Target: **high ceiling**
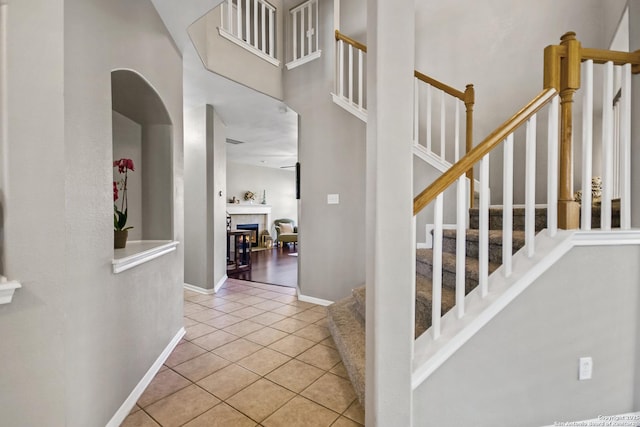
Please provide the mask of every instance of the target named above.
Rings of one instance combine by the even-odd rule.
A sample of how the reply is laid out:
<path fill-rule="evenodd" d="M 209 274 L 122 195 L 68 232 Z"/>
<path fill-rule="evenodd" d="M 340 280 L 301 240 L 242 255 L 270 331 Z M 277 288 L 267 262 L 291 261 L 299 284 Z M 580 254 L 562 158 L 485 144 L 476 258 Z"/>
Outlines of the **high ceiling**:
<path fill-rule="evenodd" d="M 286 168 L 294 165 L 297 160 L 297 114 L 282 102 L 205 69 L 188 36 L 187 29 L 192 23 L 219 4 L 222 0 L 183 0 L 179 2 L 172 0 L 151 0 L 183 55 L 184 71 L 184 109 L 205 104 L 211 104 L 227 126 L 227 138 L 241 144 L 227 144 L 227 160 L 231 162 L 278 168 Z"/>

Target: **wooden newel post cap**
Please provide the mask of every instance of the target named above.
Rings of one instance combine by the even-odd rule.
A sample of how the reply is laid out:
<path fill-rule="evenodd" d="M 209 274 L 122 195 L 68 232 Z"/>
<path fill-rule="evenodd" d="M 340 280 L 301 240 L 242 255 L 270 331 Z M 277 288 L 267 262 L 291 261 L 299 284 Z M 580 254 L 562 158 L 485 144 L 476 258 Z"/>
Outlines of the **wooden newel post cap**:
<path fill-rule="evenodd" d="M 576 40 L 576 33 L 572 31 L 566 33 L 561 37 L 561 41 L 563 42 L 572 40 Z"/>

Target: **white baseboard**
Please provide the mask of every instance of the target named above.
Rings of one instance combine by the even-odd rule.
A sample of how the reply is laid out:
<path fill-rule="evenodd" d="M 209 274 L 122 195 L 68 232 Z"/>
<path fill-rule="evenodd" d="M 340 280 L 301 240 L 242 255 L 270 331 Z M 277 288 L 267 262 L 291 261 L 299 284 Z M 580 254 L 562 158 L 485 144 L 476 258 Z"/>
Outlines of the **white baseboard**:
<path fill-rule="evenodd" d="M 432 248 L 432 241 L 431 244 L 418 242 L 416 248 L 419 249 L 428 249 Z"/>
<path fill-rule="evenodd" d="M 197 286 L 185 283 L 184 282 L 183 286 L 185 290 L 187 290 L 201 294 L 207 295 L 211 295 L 215 293 L 215 288 L 213 289 L 207 289 Z"/>
<path fill-rule="evenodd" d="M 111 419 L 106 425 L 106 427 L 117 427 L 121 425 L 135 405 L 138 400 L 174 349 L 178 344 L 186 332 L 184 328 L 180 328 L 180 329 L 146 373 Z"/>
<path fill-rule="evenodd" d="M 217 292 L 223 285 L 228 278 L 229 277 L 225 274 L 220 280 L 214 287 L 214 292 Z"/>
<path fill-rule="evenodd" d="M 307 296 L 300 294 L 300 290 L 298 287 L 298 300 L 301 301 L 315 304 L 319 305 L 326 306 L 333 304 L 333 301 L 326 300 L 318 298 Z"/>

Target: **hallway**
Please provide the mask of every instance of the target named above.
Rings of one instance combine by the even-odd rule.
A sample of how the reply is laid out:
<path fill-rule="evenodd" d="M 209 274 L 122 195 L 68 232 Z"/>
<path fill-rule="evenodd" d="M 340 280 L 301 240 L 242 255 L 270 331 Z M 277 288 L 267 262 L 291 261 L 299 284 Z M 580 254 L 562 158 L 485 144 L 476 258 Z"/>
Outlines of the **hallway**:
<path fill-rule="evenodd" d="M 192 427 L 236 426 L 295 427 L 319 426 L 356 427 L 364 424 L 364 412 L 356 397 L 326 325 L 326 308 L 298 301 L 292 288 L 229 279 L 216 295 L 206 295 L 185 291 L 184 309 L 186 334 L 142 396 L 122 426 L 127 427 L 187 426 Z"/>

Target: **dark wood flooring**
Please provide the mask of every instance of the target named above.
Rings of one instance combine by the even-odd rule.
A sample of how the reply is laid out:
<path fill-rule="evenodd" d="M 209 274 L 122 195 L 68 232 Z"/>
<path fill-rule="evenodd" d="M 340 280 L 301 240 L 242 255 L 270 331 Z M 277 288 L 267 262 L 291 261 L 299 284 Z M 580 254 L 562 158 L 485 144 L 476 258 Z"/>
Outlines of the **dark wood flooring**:
<path fill-rule="evenodd" d="M 252 267 L 251 272 L 245 272 L 230 276 L 236 279 L 290 287 L 297 287 L 298 257 L 291 254 L 297 254 L 297 246 L 295 251 L 292 244 L 288 248 L 286 245 L 280 248 L 275 248 L 259 251 L 255 251 L 251 253 L 252 263 Z"/>

